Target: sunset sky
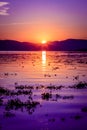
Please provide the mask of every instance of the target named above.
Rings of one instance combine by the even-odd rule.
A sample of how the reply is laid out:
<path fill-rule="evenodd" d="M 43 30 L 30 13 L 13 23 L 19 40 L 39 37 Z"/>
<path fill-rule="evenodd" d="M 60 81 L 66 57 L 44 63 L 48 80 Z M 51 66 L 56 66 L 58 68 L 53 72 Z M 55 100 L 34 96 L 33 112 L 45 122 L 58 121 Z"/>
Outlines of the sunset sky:
<path fill-rule="evenodd" d="M 87 39 L 87 0 L 1 0 L 0 3 L 0 39 L 12 39 L 20 41 L 41 42 L 42 40 L 51 41 L 58 40 L 62 40 L 72 38 Z"/>

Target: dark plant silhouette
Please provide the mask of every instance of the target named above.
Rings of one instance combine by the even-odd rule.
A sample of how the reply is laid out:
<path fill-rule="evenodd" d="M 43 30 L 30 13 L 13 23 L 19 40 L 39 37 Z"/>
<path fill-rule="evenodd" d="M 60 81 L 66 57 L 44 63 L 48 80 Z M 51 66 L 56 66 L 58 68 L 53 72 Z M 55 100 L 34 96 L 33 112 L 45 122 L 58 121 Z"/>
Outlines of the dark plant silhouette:
<path fill-rule="evenodd" d="M 50 100 L 48 99 L 52 98 L 52 94 L 50 93 L 43 93 L 42 95 L 42 99 L 45 100 Z"/>

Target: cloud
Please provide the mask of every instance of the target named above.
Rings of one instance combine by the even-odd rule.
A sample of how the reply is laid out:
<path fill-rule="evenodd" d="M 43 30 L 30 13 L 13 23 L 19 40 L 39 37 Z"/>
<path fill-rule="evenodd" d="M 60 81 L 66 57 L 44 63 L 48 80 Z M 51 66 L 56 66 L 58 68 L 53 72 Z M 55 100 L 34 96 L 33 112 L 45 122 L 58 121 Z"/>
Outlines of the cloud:
<path fill-rule="evenodd" d="M 24 22 L 17 22 L 19 23 L 14 22 L 14 23 L 2 24 L 0 24 L 0 26 L 7 26 L 11 25 L 9 26 L 14 25 L 23 25 L 30 24 L 32 23 L 26 22 L 22 23 Z"/>
<path fill-rule="evenodd" d="M 0 7 L 1 7 L 10 3 L 6 2 L 0 2 Z"/>
<path fill-rule="evenodd" d="M 6 6 L 9 5 L 9 2 L 0 2 L 0 15 L 9 15 L 8 10 L 10 8 Z"/>
<path fill-rule="evenodd" d="M 41 23 L 39 23 L 31 22 L 33 23 L 29 22 L 13 22 L 15 23 L 10 23 L 6 24 L 8 23 L 4 24 L 2 24 L 4 23 L 0 24 L 0 26 L 9 26 L 22 25 L 30 25 L 37 24 L 37 25 Z"/>

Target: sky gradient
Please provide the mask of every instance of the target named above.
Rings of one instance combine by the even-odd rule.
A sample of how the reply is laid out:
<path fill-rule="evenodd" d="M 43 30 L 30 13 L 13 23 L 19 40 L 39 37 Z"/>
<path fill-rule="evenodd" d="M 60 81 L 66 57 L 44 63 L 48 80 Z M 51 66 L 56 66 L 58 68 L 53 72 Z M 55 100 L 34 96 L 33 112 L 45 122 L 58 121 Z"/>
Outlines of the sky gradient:
<path fill-rule="evenodd" d="M 62 40 L 71 38 L 82 39 L 87 39 L 87 0 L 1 0 L 0 3 L 0 39 L 12 39 L 20 41 L 40 42 L 43 40 L 51 41 L 58 40 Z"/>

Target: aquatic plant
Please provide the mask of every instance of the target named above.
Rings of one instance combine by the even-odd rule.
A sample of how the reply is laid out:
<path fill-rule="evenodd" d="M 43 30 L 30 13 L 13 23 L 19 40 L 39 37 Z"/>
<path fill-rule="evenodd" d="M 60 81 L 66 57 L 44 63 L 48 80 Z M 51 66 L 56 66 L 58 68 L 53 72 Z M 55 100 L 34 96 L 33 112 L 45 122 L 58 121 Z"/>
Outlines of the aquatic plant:
<path fill-rule="evenodd" d="M 19 90 L 15 93 L 18 95 L 32 95 L 32 91 L 30 90 Z"/>
<path fill-rule="evenodd" d="M 7 88 L 0 87 L 0 96 L 3 95 L 10 95 L 10 90 L 6 89 Z"/>
<path fill-rule="evenodd" d="M 83 112 L 87 112 L 87 107 L 84 107 L 80 110 Z"/>
<path fill-rule="evenodd" d="M 56 94 L 56 99 L 61 99 L 63 97 L 58 94 Z"/>
<path fill-rule="evenodd" d="M 60 121 L 63 121 L 64 123 L 65 119 L 64 117 L 60 119 L 62 120 Z"/>
<path fill-rule="evenodd" d="M 56 89 L 57 90 L 63 88 L 65 86 L 59 85 L 61 86 L 49 85 L 51 86 L 47 86 L 46 88 L 51 90 L 54 89 L 55 90 Z"/>
<path fill-rule="evenodd" d="M 11 111 L 6 111 L 3 113 L 5 118 L 10 118 L 15 116 L 15 114 L 10 112 Z"/>
<path fill-rule="evenodd" d="M 32 86 L 22 85 L 18 85 L 20 86 L 15 86 L 15 89 L 34 89 L 34 87 Z"/>
<path fill-rule="evenodd" d="M 32 101 L 28 100 L 28 101 L 24 103 L 24 105 L 29 114 L 32 114 L 35 110 L 35 109 L 40 103 L 36 101 Z"/>
<path fill-rule="evenodd" d="M 80 89 L 86 89 L 87 87 L 87 83 L 85 82 L 79 82 L 79 83 L 72 86 L 69 86 L 69 88 L 73 88 Z"/>
<path fill-rule="evenodd" d="M 78 89 L 80 89 L 87 88 L 87 83 L 83 82 L 79 82 L 75 87 Z"/>
<path fill-rule="evenodd" d="M 75 97 L 72 95 L 68 96 L 63 96 L 63 99 L 73 99 Z"/>
<path fill-rule="evenodd" d="M 0 97 L 0 107 L 3 103 L 3 99 L 4 98 Z"/>
<path fill-rule="evenodd" d="M 18 99 L 14 99 L 8 100 L 8 101 L 5 108 L 7 111 L 12 110 L 16 110 L 21 109 L 23 112 L 23 108 L 24 108 L 29 112 L 27 113 L 32 114 L 34 111 L 37 105 L 41 104 L 40 103 L 36 101 L 30 100 L 25 101 L 27 102 L 22 102 L 21 100 L 17 98 Z"/>
<path fill-rule="evenodd" d="M 14 99 L 8 100 L 8 101 L 6 105 L 6 110 L 10 110 L 13 109 L 11 110 L 15 109 L 15 110 L 20 108 L 24 105 L 23 104 L 20 99 L 16 98 L 18 99 Z"/>
<path fill-rule="evenodd" d="M 78 120 L 82 118 L 83 117 L 79 115 L 75 115 L 74 118 L 76 120 Z"/>
<path fill-rule="evenodd" d="M 45 100 L 50 100 L 48 99 L 52 98 L 52 94 L 50 93 L 43 93 L 42 95 L 42 99 Z"/>
<path fill-rule="evenodd" d="M 55 118 L 52 118 L 47 121 L 51 122 L 55 122 Z"/>

